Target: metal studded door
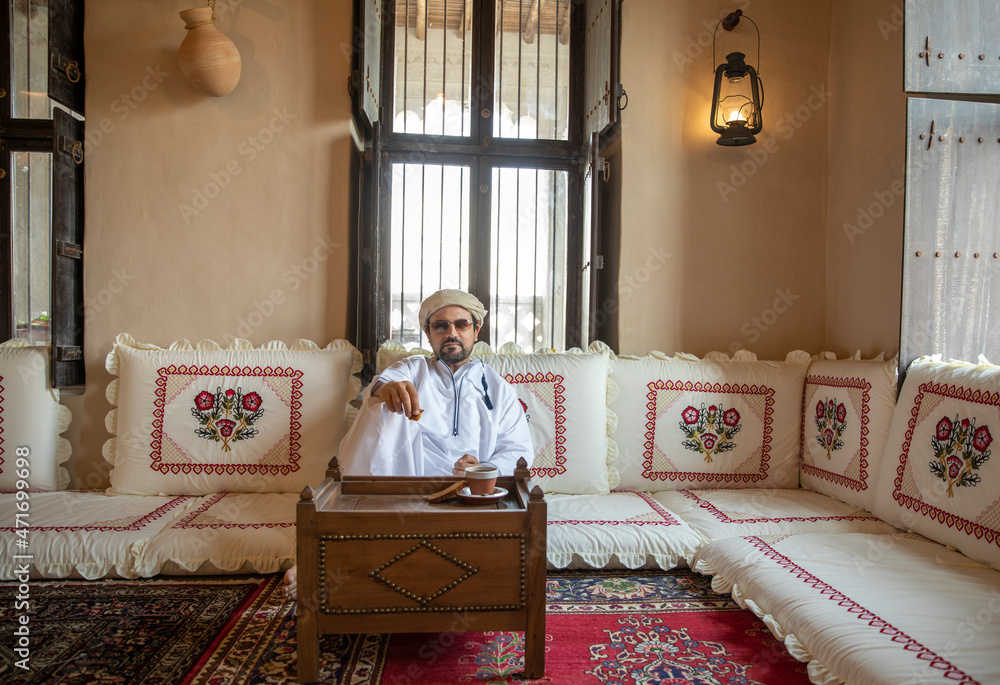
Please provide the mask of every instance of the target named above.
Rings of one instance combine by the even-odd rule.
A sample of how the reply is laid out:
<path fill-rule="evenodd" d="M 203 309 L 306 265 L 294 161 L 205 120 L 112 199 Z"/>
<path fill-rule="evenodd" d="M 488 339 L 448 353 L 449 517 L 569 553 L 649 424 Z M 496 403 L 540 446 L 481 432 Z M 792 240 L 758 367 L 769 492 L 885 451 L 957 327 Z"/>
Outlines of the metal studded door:
<path fill-rule="evenodd" d="M 982 354 L 993 363 L 1000 363 L 1000 335 L 995 334 L 1000 321 L 1000 174 L 1000 104 L 917 98 L 908 99 L 907 185 L 903 268 L 900 367 L 903 371 L 914 358 L 927 353 L 973 362 Z"/>

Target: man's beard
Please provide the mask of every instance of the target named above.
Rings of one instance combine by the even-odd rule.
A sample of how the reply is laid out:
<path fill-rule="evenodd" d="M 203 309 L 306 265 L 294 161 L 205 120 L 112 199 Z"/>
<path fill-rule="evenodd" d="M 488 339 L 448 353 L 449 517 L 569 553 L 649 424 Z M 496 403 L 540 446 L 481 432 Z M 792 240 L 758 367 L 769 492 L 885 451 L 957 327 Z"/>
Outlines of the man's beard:
<path fill-rule="evenodd" d="M 449 338 L 441 343 L 437 352 L 440 359 L 448 364 L 456 364 L 461 362 L 468 358 L 470 351 L 465 348 L 461 340 L 454 338 Z M 444 346 L 450 343 L 456 343 L 459 347 L 449 352 L 444 352 Z"/>

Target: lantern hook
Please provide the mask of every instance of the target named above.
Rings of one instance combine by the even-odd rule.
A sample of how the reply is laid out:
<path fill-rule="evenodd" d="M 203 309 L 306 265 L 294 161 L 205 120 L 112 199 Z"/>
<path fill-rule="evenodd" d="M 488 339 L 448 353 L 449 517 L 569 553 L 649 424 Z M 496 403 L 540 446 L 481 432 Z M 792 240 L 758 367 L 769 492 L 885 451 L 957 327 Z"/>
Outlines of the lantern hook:
<path fill-rule="evenodd" d="M 757 34 L 758 49 L 757 64 L 756 70 L 759 76 L 761 69 L 760 38 L 759 29 L 754 21 L 748 16 L 744 15 L 741 9 L 737 9 L 724 17 L 718 22 L 713 35 L 713 55 L 712 68 L 714 73 L 715 66 L 718 62 L 716 55 L 716 46 L 718 31 L 720 26 L 727 32 L 733 31 L 737 26 L 743 17 L 752 24 Z"/>

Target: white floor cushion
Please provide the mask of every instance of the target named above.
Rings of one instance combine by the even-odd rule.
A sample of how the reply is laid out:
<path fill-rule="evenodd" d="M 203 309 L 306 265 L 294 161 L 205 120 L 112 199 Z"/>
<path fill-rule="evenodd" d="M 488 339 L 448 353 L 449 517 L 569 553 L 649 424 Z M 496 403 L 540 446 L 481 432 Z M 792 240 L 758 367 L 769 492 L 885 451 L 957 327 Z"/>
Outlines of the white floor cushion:
<path fill-rule="evenodd" d="M 99 492 L 61 491 L 57 492 L 33 493 L 30 497 L 26 520 L 28 528 L 16 526 L 17 502 L 14 495 L 0 495 L 0 521 L 16 525 L 0 528 L 3 543 L 0 549 L 0 580 L 12 580 L 23 565 L 27 563 L 31 577 L 95 579 L 105 577 L 135 578 L 139 575 L 135 569 L 136 561 L 144 546 L 193 500 L 189 497 L 145 496 L 114 496 Z M 22 540 L 27 544 L 26 548 L 19 546 Z"/>
<path fill-rule="evenodd" d="M 69 409 L 61 404 L 59 391 L 50 388 L 49 346 L 29 346 L 26 340 L 14 339 L 0 345 L 0 492 L 60 490 L 69 486 L 70 477 L 63 464 L 70 458 L 72 451 L 70 442 L 59 435 L 68 428 L 72 417 Z"/>
<path fill-rule="evenodd" d="M 656 352 L 641 358 L 620 357 L 611 359 L 612 381 L 617 385 L 617 396 L 609 407 L 617 417 L 617 426 L 611 437 L 617 445 L 617 467 L 620 477 L 619 490 L 651 491 L 714 487 L 798 487 L 803 384 L 810 358 L 805 352 L 790 352 L 785 362 L 759 361 L 743 350 L 733 359 L 714 353 L 701 360 L 686 354 L 669 357 Z"/>
<path fill-rule="evenodd" d="M 136 566 L 136 573 L 145 577 L 160 574 L 271 573 L 291 567 L 295 558 L 295 532 L 297 493 L 220 493 L 196 499 L 145 547 Z"/>
<path fill-rule="evenodd" d="M 606 494 L 618 481 L 617 471 L 609 471 L 609 431 L 613 423 L 608 408 L 609 347 L 596 342 L 588 352 L 573 350 L 563 353 L 544 353 L 526 354 L 513 344 L 504 345 L 497 354 L 482 354 L 480 358 L 508 381 L 513 387 L 525 412 L 535 453 L 532 465 L 532 478 L 545 492 L 567 494 Z"/>
<path fill-rule="evenodd" d="M 653 498 L 709 540 L 752 535 L 776 535 L 813 532 L 842 533 L 846 532 L 889 533 L 901 532 L 868 512 L 819 493 L 803 489 L 716 489 L 710 490 L 661 492 L 651 494 Z"/>
<path fill-rule="evenodd" d="M 603 494 L 618 485 L 618 473 L 613 464 L 617 451 L 609 436 L 616 419 L 607 406 L 615 392 L 613 384 L 608 384 L 610 348 L 597 341 L 585 352 L 575 348 L 563 353 L 542 352 L 529 354 L 513 343 L 504 344 L 496 353 L 487 343 L 476 342 L 470 357 L 481 359 L 512 385 L 525 412 L 535 453 L 532 468 L 533 481 L 548 493 L 575 494 Z M 378 372 L 394 363 L 413 354 L 432 355 L 431 351 L 418 348 L 407 350 L 396 340 L 387 340 L 376 353 Z"/>
<path fill-rule="evenodd" d="M 1000 368 L 989 364 L 943 363 L 930 358 L 921 358 L 910 364 L 898 401 L 878 485 L 874 512 L 883 519 L 954 547 L 972 558 L 1000 569 L 1000 456 L 992 454 L 995 437 L 1000 436 Z"/>
<path fill-rule="evenodd" d="M 959 553 L 913 534 L 879 535 L 849 533 L 840 535 L 808 534 L 771 538 L 731 538 L 711 543 L 698 553 L 693 566 L 697 571 L 714 575 L 712 586 L 718 592 L 731 592 L 741 605 L 754 611 L 799 660 L 809 661 L 809 676 L 814 683 L 850 683 L 854 685 L 879 685 L 891 683 L 1000 683 L 1000 619 L 1000 571 L 975 563 Z"/>
<path fill-rule="evenodd" d="M 118 376 L 108 387 L 107 398 L 117 407 L 108 414 L 107 428 L 115 437 L 105 443 L 104 456 L 112 465 L 110 492 L 117 494 L 166 494 L 205 495 L 221 492 L 295 492 L 322 481 L 327 466 L 346 430 L 348 404 L 360 390 L 361 355 L 352 345 L 340 339 L 323 348 L 302 339 L 290 345 L 273 341 L 257 349 L 238 339 L 226 350 L 211 341 L 179 341 L 166 350 L 136 342 L 124 333 L 118 337 L 106 363 L 109 372 Z"/>
<path fill-rule="evenodd" d="M 673 514 L 665 509 L 647 494 L 634 492 L 618 492 L 605 495 L 546 495 L 548 522 L 547 531 L 547 555 L 550 568 L 654 568 L 669 569 L 687 562 L 705 540 Z"/>
<path fill-rule="evenodd" d="M 802 486 L 856 505 L 869 511 L 873 510 L 876 485 L 894 412 L 897 388 L 896 359 L 885 361 L 881 359 L 866 360 L 854 359 L 823 359 L 812 362 L 805 380 L 801 477 Z"/>

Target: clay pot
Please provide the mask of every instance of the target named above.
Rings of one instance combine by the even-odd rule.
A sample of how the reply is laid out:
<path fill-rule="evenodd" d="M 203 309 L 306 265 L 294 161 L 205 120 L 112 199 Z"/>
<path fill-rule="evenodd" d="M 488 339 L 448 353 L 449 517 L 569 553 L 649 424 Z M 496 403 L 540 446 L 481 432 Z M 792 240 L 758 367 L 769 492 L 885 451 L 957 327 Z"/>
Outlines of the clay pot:
<path fill-rule="evenodd" d="M 230 93 L 237 85 L 241 72 L 241 59 L 235 44 L 227 37 L 216 29 L 213 22 L 189 28 L 179 48 L 178 53 L 181 69 L 186 78 L 201 92 L 212 97 L 219 97 Z M 181 10 L 180 15 L 186 26 L 212 19 L 212 9 L 208 7 Z"/>

